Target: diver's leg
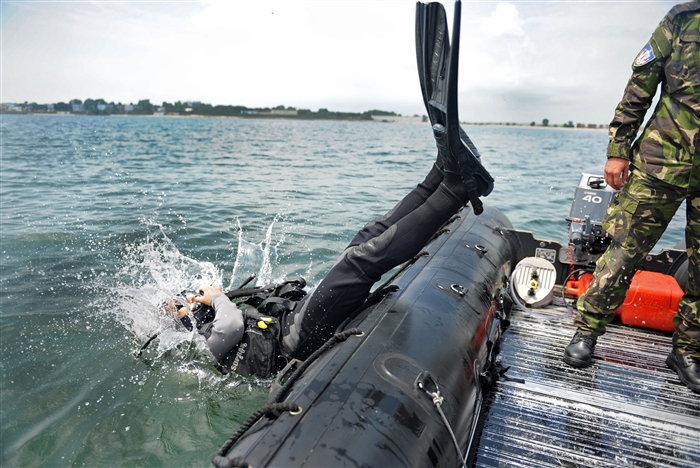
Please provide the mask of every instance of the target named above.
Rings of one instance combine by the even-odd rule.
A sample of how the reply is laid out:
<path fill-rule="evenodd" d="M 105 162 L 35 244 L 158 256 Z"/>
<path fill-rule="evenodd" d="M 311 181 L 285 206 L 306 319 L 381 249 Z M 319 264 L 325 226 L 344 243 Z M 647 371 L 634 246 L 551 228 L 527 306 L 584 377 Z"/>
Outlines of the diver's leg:
<path fill-rule="evenodd" d="M 604 333 L 607 324 L 611 322 L 615 311 L 624 301 L 634 275 L 640 263 L 652 249 L 663 233 L 685 196 L 672 187 L 661 183 L 643 174 L 633 172 L 628 182 L 618 194 L 609 208 L 603 223 L 605 229 L 612 238 L 611 244 L 604 254 L 598 259 L 591 283 L 586 291 L 577 302 L 578 316 L 574 323 L 579 329 L 564 353 L 564 362 L 576 367 L 584 367 L 590 364 L 597 337 Z"/>
<path fill-rule="evenodd" d="M 423 182 L 422 182 L 408 194 L 391 210 L 383 216 L 371 221 L 360 230 L 349 244 L 347 248 L 366 242 L 375 237 L 381 234 L 389 227 L 424 203 L 431 194 L 435 191 L 442 180 L 444 175 L 442 170 L 439 166 L 440 162 L 435 162 L 433 166 Z"/>
<path fill-rule="evenodd" d="M 688 255 L 688 279 L 686 283 L 685 293 L 680 303 L 678 312 L 673 319 L 677 329 L 673 337 L 673 349 L 666 361 L 667 365 L 674 370 L 685 385 L 696 393 L 700 393 L 700 166 L 695 171 L 695 178 L 691 177 L 691 187 L 696 187 L 689 190 L 689 196 L 686 201 L 686 214 L 687 218 L 686 231 L 686 247 Z"/>
<path fill-rule="evenodd" d="M 331 337 L 339 325 L 365 301 L 373 284 L 379 280 L 383 274 L 418 254 L 439 228 L 463 206 L 467 192 L 461 187 L 448 188 L 443 182 L 424 203 L 394 224 L 380 235 L 346 250 L 313 292 L 291 313 L 286 316 L 283 325 L 283 348 L 295 358 L 304 359 Z"/>

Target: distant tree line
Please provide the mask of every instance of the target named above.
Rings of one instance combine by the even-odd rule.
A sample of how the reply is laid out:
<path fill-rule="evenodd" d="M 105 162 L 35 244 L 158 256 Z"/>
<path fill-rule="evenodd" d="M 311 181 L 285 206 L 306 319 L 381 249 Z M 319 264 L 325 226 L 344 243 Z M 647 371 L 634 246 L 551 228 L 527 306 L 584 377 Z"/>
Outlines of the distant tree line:
<path fill-rule="evenodd" d="M 158 113 L 173 115 L 230 116 L 260 118 L 279 117 L 309 119 L 370 120 L 372 115 L 391 116 L 398 116 L 395 112 L 376 110 L 371 110 L 360 113 L 331 111 L 326 108 L 321 108 L 316 112 L 309 109 L 298 109 L 294 107 L 281 105 L 276 107 L 251 108 L 239 105 L 214 105 L 193 101 L 164 102 L 160 105 L 151 103 L 149 99 L 140 100 L 135 104 L 123 104 L 119 102 L 108 102 L 103 99 L 88 99 L 84 101 L 78 99 L 50 104 L 25 103 L 20 105 L 3 106 L 3 112 L 21 110 L 21 112 L 62 112 L 91 115 L 134 114 L 132 115 L 150 115 Z"/>
<path fill-rule="evenodd" d="M 298 109 L 294 107 L 281 105 L 274 107 L 252 108 L 240 105 L 214 105 L 193 101 L 164 102 L 160 105 L 152 104 L 149 99 L 140 100 L 135 104 L 126 104 L 111 102 L 101 99 L 88 99 L 84 101 L 74 99 L 68 102 L 60 102 L 52 104 L 37 104 L 36 102 L 19 104 L 0 104 L 0 113 L 9 113 L 56 112 L 91 115 L 110 115 L 114 114 L 145 115 L 161 114 L 166 115 L 178 115 L 223 116 L 257 118 L 286 118 L 332 120 L 372 120 L 372 116 L 391 116 L 398 117 L 401 115 L 394 112 L 374 109 L 360 113 L 331 111 L 326 108 L 321 108 L 315 112 L 309 109 Z M 608 128 L 604 125 L 574 123 L 570 121 L 560 125 L 551 125 L 549 119 L 544 118 L 539 125 L 534 121 L 530 122 L 529 126 L 576 128 Z M 491 125 L 522 126 L 528 124 L 511 122 L 463 122 L 472 125 Z M 428 116 L 422 115 L 422 121 L 428 121 Z"/>

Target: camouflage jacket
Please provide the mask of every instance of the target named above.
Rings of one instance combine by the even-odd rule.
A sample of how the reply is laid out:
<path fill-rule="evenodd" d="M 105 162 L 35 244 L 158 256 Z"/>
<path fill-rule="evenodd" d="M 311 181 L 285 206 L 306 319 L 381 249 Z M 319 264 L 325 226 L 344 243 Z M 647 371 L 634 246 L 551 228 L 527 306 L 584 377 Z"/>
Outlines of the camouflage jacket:
<path fill-rule="evenodd" d="M 615 117 L 610 125 L 610 142 L 608 146 L 607 156 L 628 159 L 633 166 L 658 179 L 680 188 L 687 188 L 694 158 L 700 158 L 700 0 L 677 5 L 662 20 L 649 41 L 636 58 L 632 67 L 633 73 L 628 83 L 622 101 L 617 105 Z M 659 102 L 641 136 L 635 141 L 640 126 L 656 92 L 658 84 L 661 83 L 661 95 Z"/>

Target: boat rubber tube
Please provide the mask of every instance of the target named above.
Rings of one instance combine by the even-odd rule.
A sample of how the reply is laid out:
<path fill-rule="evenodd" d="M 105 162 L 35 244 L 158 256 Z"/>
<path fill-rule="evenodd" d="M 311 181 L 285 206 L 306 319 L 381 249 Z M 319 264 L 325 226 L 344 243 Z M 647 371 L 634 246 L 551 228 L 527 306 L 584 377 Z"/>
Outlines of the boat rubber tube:
<path fill-rule="evenodd" d="M 448 231 L 426 246 L 427 255 L 421 257 L 393 282 L 400 289 L 387 295 L 382 301 L 366 310 L 346 326 L 364 332 L 335 345 L 317 359 L 291 387 L 284 400 L 302 408 L 299 414 L 282 413 L 279 417 L 264 417 L 251 427 L 228 452 L 226 459 L 246 462 L 253 466 L 457 466 L 463 463 L 453 441 L 467 454 L 478 419 L 484 386 L 490 383 L 499 337 L 510 312 L 503 298 L 511 271 L 517 263 L 518 241 L 507 218 L 496 210 L 488 208 L 478 218 L 470 208 L 464 208 L 457 219 L 447 226 Z M 439 390 L 444 421 L 426 392 L 431 383 Z"/>

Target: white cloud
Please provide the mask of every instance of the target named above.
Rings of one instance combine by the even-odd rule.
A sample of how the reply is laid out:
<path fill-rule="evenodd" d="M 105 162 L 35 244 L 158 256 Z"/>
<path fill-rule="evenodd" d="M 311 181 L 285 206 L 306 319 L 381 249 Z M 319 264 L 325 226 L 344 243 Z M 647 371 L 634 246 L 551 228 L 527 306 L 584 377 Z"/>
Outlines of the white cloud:
<path fill-rule="evenodd" d="M 185 100 L 254 106 L 289 105 L 299 107 L 354 111 L 382 108 L 407 114 L 424 113 L 415 65 L 413 1 L 244 1 L 201 3 L 111 3 L 13 3 L 11 12 L 2 16 L 2 100 L 6 102 L 27 101 L 50 102 L 88 97 L 127 102 L 148 98 L 155 102 Z M 609 120 L 629 75 L 631 62 L 672 2 L 463 2 L 460 80 L 460 115 L 467 120 L 481 121 L 580 120 L 603 123 Z M 452 2 L 445 4 L 451 21 Z M 3 2 L 3 13 L 10 12 Z"/>
<path fill-rule="evenodd" d="M 522 28 L 523 22 L 519 17 L 519 13 L 515 5 L 508 3 L 498 3 L 496 8 L 490 16 L 481 19 L 481 31 L 487 35 L 498 36 L 508 35 L 520 37 L 527 37 Z"/>
<path fill-rule="evenodd" d="M 596 123 L 608 123 L 631 71 L 630 65 L 635 55 L 649 37 L 656 25 L 672 5 L 664 2 L 515 2 L 508 4 L 475 5 L 477 19 L 471 28 L 464 28 L 460 96 L 463 119 L 478 121 L 540 121 L 544 117 L 560 124 L 569 120 Z"/>

